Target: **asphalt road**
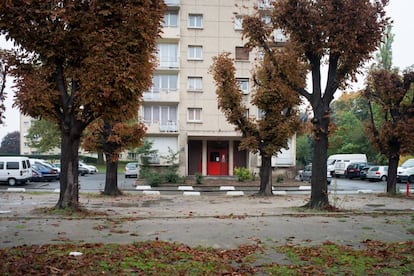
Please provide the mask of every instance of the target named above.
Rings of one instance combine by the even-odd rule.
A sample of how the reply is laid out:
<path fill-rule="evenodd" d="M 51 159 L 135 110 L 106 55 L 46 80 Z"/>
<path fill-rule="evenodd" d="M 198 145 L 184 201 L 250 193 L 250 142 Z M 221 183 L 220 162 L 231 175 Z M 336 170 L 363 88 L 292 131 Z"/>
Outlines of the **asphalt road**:
<path fill-rule="evenodd" d="M 341 178 L 334 178 L 329 188 L 330 192 L 339 194 L 344 193 L 383 193 L 386 189 L 386 182 L 372 182 L 353 179 L 352 180 Z M 79 176 L 80 186 L 80 190 L 83 192 L 94 192 L 103 191 L 105 184 L 105 174 L 101 173 L 96 173 L 83 176 Z M 54 181 L 52 182 L 30 182 L 24 185 L 16 186 L 30 190 L 44 190 L 51 191 L 59 189 L 59 181 Z M 136 191 L 134 183 L 136 179 L 132 178 L 125 178 L 124 174 L 118 174 L 118 187 L 124 191 Z M 170 194 L 179 193 L 183 193 L 175 188 L 163 188 L 162 190 Z M 4 183 L 0 185 L 0 191 L 9 189 L 11 187 Z M 401 192 L 405 192 L 405 184 L 399 184 L 398 188 Z M 243 190 L 247 193 L 253 193 L 257 190 L 250 188 L 246 188 Z M 305 193 L 310 192 L 306 190 L 291 191 L 289 192 Z M 308 183 L 304 183 L 304 185 L 308 185 Z M 218 187 L 220 184 L 218 180 Z M 414 189 L 414 187 L 410 188 Z"/>

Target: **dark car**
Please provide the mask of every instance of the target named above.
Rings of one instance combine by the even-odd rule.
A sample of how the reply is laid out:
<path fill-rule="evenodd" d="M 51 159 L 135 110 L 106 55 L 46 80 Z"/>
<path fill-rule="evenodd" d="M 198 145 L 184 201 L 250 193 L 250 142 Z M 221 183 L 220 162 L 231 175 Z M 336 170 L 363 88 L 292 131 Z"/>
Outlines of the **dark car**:
<path fill-rule="evenodd" d="M 37 179 L 37 181 L 55 181 L 59 179 L 59 175 L 56 170 L 53 170 L 52 168 L 42 165 L 39 163 L 36 163 L 32 164 L 32 172 L 35 171 L 41 174 L 40 178 Z"/>
<path fill-rule="evenodd" d="M 361 163 L 350 163 L 347 167 L 345 173 L 345 177 L 350 179 L 357 178 L 361 178 L 361 172 L 366 166 L 367 168 L 367 163 L 363 162 L 359 162 Z"/>
<path fill-rule="evenodd" d="M 365 180 L 367 177 L 366 178 L 367 174 L 367 173 L 370 168 L 370 167 L 368 164 L 367 166 L 361 169 L 360 174 L 360 178 L 361 180 Z"/>
<path fill-rule="evenodd" d="M 36 169 L 32 166 L 31 170 L 32 172 L 32 176 L 31 174 L 30 181 L 33 182 L 43 182 L 44 180 L 42 176 L 42 173 Z"/>

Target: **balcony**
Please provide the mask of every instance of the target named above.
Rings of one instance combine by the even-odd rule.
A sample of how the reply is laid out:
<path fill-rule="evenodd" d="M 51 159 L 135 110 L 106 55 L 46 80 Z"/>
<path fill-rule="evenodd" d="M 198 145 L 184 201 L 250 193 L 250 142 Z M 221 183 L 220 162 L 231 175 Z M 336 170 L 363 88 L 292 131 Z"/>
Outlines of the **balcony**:
<path fill-rule="evenodd" d="M 169 7 L 179 7 L 180 5 L 180 0 L 164 0 L 165 4 Z"/>
<path fill-rule="evenodd" d="M 154 122 L 151 124 L 146 124 L 147 128 L 147 133 L 152 134 L 166 133 L 177 134 L 179 130 L 178 122 L 170 120 L 166 122 Z"/>
<path fill-rule="evenodd" d="M 174 39 L 176 40 L 180 38 L 180 28 L 178 27 L 163 27 L 161 37 L 164 39 Z"/>
<path fill-rule="evenodd" d="M 159 60 L 158 66 L 157 69 L 175 70 L 178 70 L 179 68 L 179 60 L 177 59 L 171 60 L 173 59 L 169 60 L 163 59 L 165 60 Z"/>
<path fill-rule="evenodd" d="M 261 10 L 265 10 L 273 8 L 273 2 L 274 4 L 275 0 L 258 0 L 258 8 Z"/>
<path fill-rule="evenodd" d="M 179 94 L 177 89 L 150 89 L 152 90 L 143 93 L 143 100 L 146 102 L 179 102 Z"/>

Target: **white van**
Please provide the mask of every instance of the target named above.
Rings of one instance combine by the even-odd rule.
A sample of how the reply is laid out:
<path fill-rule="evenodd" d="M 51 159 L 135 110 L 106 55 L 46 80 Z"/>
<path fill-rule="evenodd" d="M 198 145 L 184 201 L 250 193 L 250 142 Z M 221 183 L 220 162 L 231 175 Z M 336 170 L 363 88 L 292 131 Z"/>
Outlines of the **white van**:
<path fill-rule="evenodd" d="M 337 154 L 329 156 L 327 163 L 328 169 L 332 176 L 336 177 L 345 176 L 345 172 L 347 168 L 350 163 L 358 162 L 360 163 L 365 162 L 366 164 L 367 160 L 366 154 Z"/>
<path fill-rule="evenodd" d="M 11 186 L 18 184 L 23 184 L 30 180 L 32 173 L 31 167 L 30 163 L 29 158 L 20 156 L 2 156 L 0 159 L 0 182 L 7 182 Z"/>

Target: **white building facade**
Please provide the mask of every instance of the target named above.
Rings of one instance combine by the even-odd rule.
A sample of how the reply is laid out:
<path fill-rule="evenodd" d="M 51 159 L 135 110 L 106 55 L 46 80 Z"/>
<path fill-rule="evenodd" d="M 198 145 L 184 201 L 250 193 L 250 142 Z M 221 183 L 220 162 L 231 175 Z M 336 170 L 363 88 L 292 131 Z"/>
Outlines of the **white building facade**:
<path fill-rule="evenodd" d="M 154 74 L 152 88 L 144 94 L 144 100 L 139 117 L 148 127 L 147 138 L 153 142 L 153 148 L 159 151 L 161 166 L 169 148 L 179 153 L 180 173 L 184 175 L 194 175 L 198 172 L 206 176 L 221 175 L 219 176 L 232 175 L 235 167 L 245 167 L 257 172 L 260 161 L 256 155 L 238 149 L 241 139 L 241 133 L 235 131 L 235 126 L 229 124 L 217 105 L 216 87 L 212 75 L 208 72 L 214 57 L 224 52 L 230 52 L 235 60 L 236 76 L 240 83 L 245 103 L 249 105 L 251 97 L 251 73 L 255 54 L 244 47 L 245 42 L 241 38 L 241 15 L 254 12 L 254 7 L 258 7 L 264 19 L 268 18 L 272 6 L 270 0 L 165 0 L 169 8 L 165 14 L 162 38 L 158 42 L 158 56 L 159 64 Z M 284 167 L 295 166 L 296 140 L 294 136 L 289 143 L 289 148 L 273 159 L 273 166 Z M 249 115 L 259 117 L 258 110 L 250 105 Z M 278 38 L 283 40 L 283 36 L 277 34 Z"/>
<path fill-rule="evenodd" d="M 155 162 L 164 165 L 165 161 L 164 156 L 168 155 L 169 151 L 179 152 L 179 174 L 188 176 L 199 173 L 205 176 L 232 176 L 236 167 L 245 167 L 257 172 L 261 161 L 257 155 L 238 149 L 242 133 L 235 131 L 235 126 L 227 123 L 225 116 L 218 108 L 215 83 L 212 75 L 208 72 L 214 57 L 224 52 L 230 52 L 235 61 L 236 73 L 242 90 L 244 103 L 248 106 L 250 116 L 259 117 L 259 112 L 254 106 L 250 106 L 252 84 L 251 78 L 255 53 L 244 47 L 245 42 L 241 38 L 241 15 L 254 12 L 254 7 L 258 8 L 264 20 L 268 20 L 272 5 L 270 0 L 165 0 L 168 7 L 164 17 L 163 32 L 157 46 L 158 66 L 153 75 L 153 86 L 143 96 L 143 104 L 137 117 L 147 125 L 147 139 L 153 142 L 153 148 L 158 150 L 158 158 L 154 158 Z M 289 142 L 289 149 L 283 150 L 272 162 L 274 167 L 295 167 L 296 147 L 296 140 L 294 136 Z M 31 154 L 24 137 L 31 118 L 21 119 L 21 154 Z M 130 160 L 138 157 L 132 152 L 126 152 L 121 158 Z M 283 42 L 284 36 L 276 32 L 274 38 Z"/>

